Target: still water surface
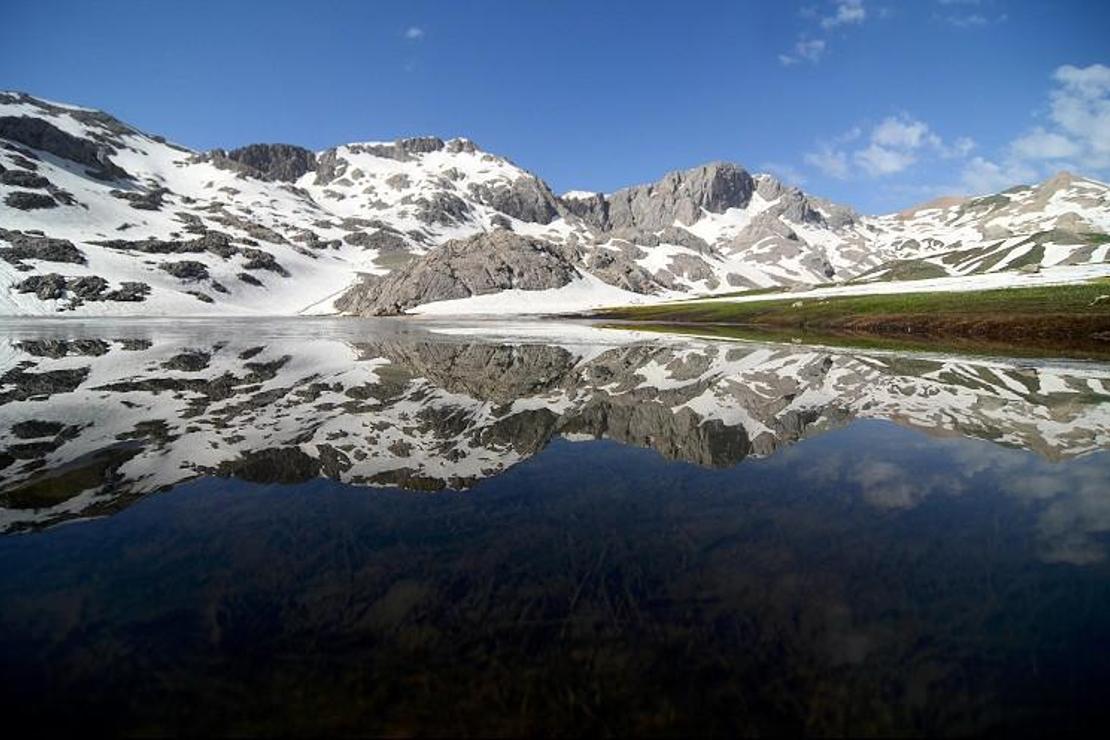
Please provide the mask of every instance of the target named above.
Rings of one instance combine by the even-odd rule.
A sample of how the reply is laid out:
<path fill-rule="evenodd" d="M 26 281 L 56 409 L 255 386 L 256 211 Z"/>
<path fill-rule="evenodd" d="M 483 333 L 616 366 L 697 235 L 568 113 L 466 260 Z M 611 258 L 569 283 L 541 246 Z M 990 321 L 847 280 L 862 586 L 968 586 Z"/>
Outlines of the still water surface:
<path fill-rule="evenodd" d="M 954 734 L 1084 729 L 1110 719 L 1110 367 L 1097 364 L 922 356 L 715 341 L 551 324 L 468 326 L 410 322 L 29 321 L 4 323 L 0 351 L 0 708 L 9 723 L 147 733 L 172 728 L 195 732 L 750 734 Z"/>

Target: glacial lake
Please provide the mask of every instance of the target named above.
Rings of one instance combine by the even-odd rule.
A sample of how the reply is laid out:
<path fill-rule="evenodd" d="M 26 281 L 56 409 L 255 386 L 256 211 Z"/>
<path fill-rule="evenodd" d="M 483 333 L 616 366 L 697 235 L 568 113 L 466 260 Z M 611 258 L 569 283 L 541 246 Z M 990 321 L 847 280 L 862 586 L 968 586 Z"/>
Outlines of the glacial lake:
<path fill-rule="evenodd" d="M 596 328 L 581 324 L 277 319 L 273 320 L 3 320 L 0 324 L 0 704 L 7 727 L 126 733 L 569 734 L 1032 734 L 1106 727 L 1110 705 L 1110 364 L 890 353 L 789 344 L 770 345 Z"/>

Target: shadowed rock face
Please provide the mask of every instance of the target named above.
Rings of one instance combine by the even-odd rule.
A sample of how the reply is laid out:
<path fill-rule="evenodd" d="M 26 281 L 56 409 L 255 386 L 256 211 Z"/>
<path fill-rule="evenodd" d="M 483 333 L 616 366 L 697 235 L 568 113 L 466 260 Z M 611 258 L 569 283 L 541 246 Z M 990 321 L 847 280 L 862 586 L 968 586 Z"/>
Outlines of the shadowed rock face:
<path fill-rule="evenodd" d="M 205 473 L 268 482 L 296 482 L 323 475 L 358 485 L 401 485 L 426 490 L 468 487 L 540 451 L 555 437 L 609 439 L 654 450 L 666 458 L 714 467 L 728 467 L 750 456 L 768 456 L 798 441 L 864 418 L 891 419 L 935 434 L 977 437 L 1062 459 L 1110 447 L 1110 370 L 1036 369 L 987 363 L 858 355 L 804 347 L 733 345 L 695 340 L 647 341 L 627 338 L 623 344 L 462 341 L 387 322 L 371 322 L 382 330 L 350 341 L 326 336 L 292 339 L 279 333 L 242 336 L 234 330 L 159 329 L 151 339 L 51 335 L 0 344 L 0 461 L 0 531 L 111 512 L 148 493 Z"/>
<path fill-rule="evenodd" d="M 28 116 L 0 116 L 0 138 L 7 139 L 86 166 L 90 175 L 102 179 L 125 179 L 129 177 L 128 173 L 113 163 L 108 156 L 115 152 L 110 146 L 74 136 L 62 130 L 45 120 Z"/>
<path fill-rule="evenodd" d="M 580 274 L 550 243 L 517 235 L 504 229 L 464 239 L 452 241 L 384 278 L 369 279 L 348 291 L 336 304 L 338 310 L 365 316 L 395 315 L 415 306 L 435 301 L 456 299 L 514 289 L 535 291 L 563 287 Z"/>
<path fill-rule="evenodd" d="M 0 258 L 18 267 L 23 260 L 36 260 L 48 262 L 69 263 L 82 265 L 87 262 L 84 255 L 71 241 L 0 228 L 0 244 L 5 242 L 11 246 L 0 247 Z"/>
<path fill-rule="evenodd" d="M 253 144 L 226 152 L 227 158 L 250 168 L 251 172 L 262 179 L 289 182 L 295 181 L 308 172 L 316 169 L 316 157 L 314 153 L 304 148 L 287 144 Z"/>

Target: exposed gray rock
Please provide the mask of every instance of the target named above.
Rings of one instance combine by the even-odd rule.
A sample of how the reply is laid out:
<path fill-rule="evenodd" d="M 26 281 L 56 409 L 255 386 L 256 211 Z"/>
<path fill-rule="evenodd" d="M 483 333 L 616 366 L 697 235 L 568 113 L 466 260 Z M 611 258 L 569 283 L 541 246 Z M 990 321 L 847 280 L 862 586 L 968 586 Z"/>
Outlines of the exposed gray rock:
<path fill-rule="evenodd" d="M 693 281 L 706 281 L 706 287 L 711 290 L 716 289 L 719 284 L 709 264 L 699 257 L 687 254 L 676 254 L 671 257 L 667 268 L 671 274 L 684 277 Z"/>
<path fill-rule="evenodd" d="M 273 254 L 261 250 L 249 248 L 244 248 L 241 253 L 248 259 L 243 265 L 243 269 L 248 270 L 265 270 L 273 272 L 284 277 L 289 277 L 290 275 L 286 269 L 278 263 Z"/>
<path fill-rule="evenodd" d="M 587 263 L 589 272 L 610 285 L 637 293 L 654 293 L 659 289 L 660 285 L 655 276 L 634 261 L 643 256 L 643 251 L 631 244 L 617 252 L 602 248 L 593 252 Z"/>
<path fill-rule="evenodd" d="M 684 247 L 705 254 L 709 254 L 713 251 L 710 246 L 706 241 L 687 230 L 679 227 L 668 226 L 660 233 L 659 238 L 660 243 L 672 244 Z"/>
<path fill-rule="evenodd" d="M 72 392 L 89 376 L 90 369 L 85 367 L 37 372 L 29 372 L 18 366 L 10 370 L 0 377 L 0 386 L 11 386 L 11 390 L 4 392 L 0 391 L 0 404 L 40 397 L 44 398 L 54 394 Z"/>
<path fill-rule="evenodd" d="M 333 148 L 322 153 L 318 158 L 314 181 L 314 184 L 319 186 L 326 185 L 342 175 L 345 170 L 347 165 L 346 160 L 341 159 L 338 155 L 337 150 Z"/>
<path fill-rule="evenodd" d="M 308 149 L 288 144 L 253 144 L 224 153 L 226 158 L 245 166 L 251 175 L 265 180 L 291 182 L 295 181 L 305 174 L 316 169 L 317 163 L 315 154 Z"/>
<path fill-rule="evenodd" d="M 151 340 L 140 338 L 120 338 L 115 340 L 124 351 L 142 351 L 150 348 L 153 344 Z"/>
<path fill-rule="evenodd" d="M 147 191 L 130 191 L 114 190 L 110 191 L 110 195 L 119 199 L 128 201 L 131 207 L 140 210 L 160 210 L 162 206 L 164 196 L 171 192 L 165 188 L 158 187 Z"/>
<path fill-rule="evenodd" d="M 548 224 L 559 215 L 559 202 L 544 182 L 533 176 L 525 176 L 514 180 L 509 186 L 499 181 L 492 184 L 480 183 L 472 183 L 469 187 L 471 195 L 482 203 L 491 207 L 509 216 L 525 222 Z"/>
<path fill-rule="evenodd" d="M 411 179 L 405 173 L 397 173 L 385 179 L 386 184 L 397 190 L 403 190 L 411 187 L 412 183 Z"/>
<path fill-rule="evenodd" d="M 452 225 L 463 221 L 471 214 L 471 207 L 467 202 L 452 193 L 439 191 L 428 197 L 421 197 L 411 201 L 417 206 L 415 217 L 425 224 Z"/>
<path fill-rule="evenodd" d="M 562 287 L 578 276 L 577 270 L 547 242 L 520 236 L 509 231 L 500 230 L 464 239 L 451 241 L 384 278 L 367 280 L 351 289 L 335 305 L 341 312 L 360 315 L 394 315 L 421 304 L 490 293 L 508 289 L 539 290 Z"/>
<path fill-rule="evenodd" d="M 404 251 L 408 249 L 408 241 L 400 234 L 390 229 L 379 229 L 373 232 L 357 232 L 345 235 L 344 240 L 350 244 L 368 249 L 377 249 L 384 252 Z"/>
<path fill-rule="evenodd" d="M 79 278 L 69 278 L 67 281 L 67 288 L 79 299 L 92 301 L 99 300 L 109 284 L 107 280 L 98 276 L 87 276 Z"/>
<path fill-rule="evenodd" d="M 0 138 L 14 141 L 34 149 L 40 150 L 85 166 L 88 174 L 99 179 L 128 179 L 129 174 L 111 161 L 109 155 L 115 152 L 109 144 L 95 142 L 69 134 L 43 119 L 29 116 L 0 116 Z"/>
<path fill-rule="evenodd" d="M 447 141 L 445 147 L 446 151 L 453 153 L 473 153 L 479 149 L 474 142 L 468 139 L 462 138 L 457 138 Z"/>
<path fill-rule="evenodd" d="M 366 153 L 374 156 L 401 161 L 411 161 L 416 155 L 443 150 L 446 142 L 436 137 L 412 137 L 398 140 L 388 144 L 359 144 L 349 145 L 348 149 L 353 153 Z"/>
<path fill-rule="evenodd" d="M 221 477 L 233 477 L 256 483 L 291 483 L 307 481 L 319 475 L 321 462 L 311 457 L 297 447 L 286 447 L 247 452 L 238 460 L 222 462 L 214 472 Z"/>
<path fill-rule="evenodd" d="M 57 207 L 58 203 L 53 197 L 45 194 L 27 191 L 13 191 L 5 197 L 5 204 L 10 207 L 22 210 L 33 210 L 48 209 Z"/>
<path fill-rule="evenodd" d="M 48 437 L 53 437 L 63 430 L 65 425 L 59 422 L 55 422 L 35 419 L 21 422 L 14 424 L 11 428 L 11 433 L 16 437 L 22 439 L 36 439 Z"/>
<path fill-rule="evenodd" d="M 19 293 L 34 293 L 40 300 L 53 300 L 63 298 L 67 290 L 66 281 L 62 275 L 55 273 L 49 273 L 40 275 L 33 275 L 16 284 L 13 288 Z"/>
<path fill-rule="evenodd" d="M 148 284 L 140 282 L 129 281 L 125 281 L 120 283 L 120 288 L 104 294 L 103 299 L 107 301 L 128 302 L 143 302 L 151 290 Z"/>
<path fill-rule="evenodd" d="M 560 203 L 564 211 L 573 215 L 600 230 L 608 229 L 609 220 L 608 215 L 609 202 L 603 194 L 598 193 L 586 198 L 561 198 Z"/>
<path fill-rule="evenodd" d="M 110 351 L 110 347 L 104 340 L 96 339 L 76 339 L 72 340 L 58 339 L 33 339 L 31 340 L 22 340 L 16 343 L 17 348 L 26 353 L 39 357 L 59 358 L 73 355 L 82 356 L 102 356 Z"/>
<path fill-rule="evenodd" d="M 31 259 L 52 262 L 78 264 L 86 264 L 86 259 L 83 253 L 68 240 L 52 238 L 19 231 L 0 228 L 0 239 L 9 243 L 11 247 L 0 247 L 0 258 L 10 263 L 19 265 L 22 260 Z"/>
<path fill-rule="evenodd" d="M 0 172 L 0 184 L 16 187 L 20 187 L 34 189 L 42 189 L 48 187 L 51 183 L 43 176 L 23 170 L 5 170 Z"/>
<path fill-rule="evenodd" d="M 174 356 L 162 363 L 162 367 L 166 369 L 185 372 L 198 372 L 208 367 L 212 356 L 207 352 L 199 350 L 194 351 L 183 352 Z"/>
<path fill-rule="evenodd" d="M 604 231 L 622 227 L 630 227 L 655 231 L 673 225 L 676 221 L 687 225 L 695 223 L 701 217 L 701 209 L 720 214 L 729 208 L 741 208 L 747 206 L 755 187 L 753 179 L 743 168 L 731 163 L 711 163 L 697 168 L 669 173 L 656 183 L 619 190 L 607 197 L 597 196 L 601 200 L 588 199 L 575 201 L 563 200 L 564 206 L 590 224 Z"/>
<path fill-rule="evenodd" d="M 0 93 L 0 103 L 21 103 L 35 107 L 50 115 L 66 115 L 81 123 L 100 130 L 93 134 L 105 140 L 114 139 L 114 143 L 119 144 L 118 137 L 125 134 L 136 134 L 140 132 L 107 113 L 102 111 L 61 106 L 34 97 L 26 93 L 17 92 L 13 93 Z M 162 137 L 153 137 L 157 139 Z"/>
<path fill-rule="evenodd" d="M 192 260 L 183 260 L 181 261 L 160 263 L 157 267 L 173 276 L 186 281 L 195 281 L 207 279 L 209 275 L 207 267 L 204 263 Z"/>
<path fill-rule="evenodd" d="M 288 144 L 253 144 L 232 150 L 216 149 L 194 156 L 193 161 L 208 162 L 219 168 L 233 171 L 242 176 L 271 181 L 294 182 L 306 173 L 316 170 L 318 166 L 316 155 L 308 149 Z"/>
<path fill-rule="evenodd" d="M 162 240 L 158 239 L 94 241 L 88 243 L 119 250 L 130 250 L 153 254 L 169 254 L 211 252 L 225 258 L 239 253 L 240 249 L 231 244 L 230 236 L 218 231 L 207 231 L 203 236 L 190 240 Z"/>

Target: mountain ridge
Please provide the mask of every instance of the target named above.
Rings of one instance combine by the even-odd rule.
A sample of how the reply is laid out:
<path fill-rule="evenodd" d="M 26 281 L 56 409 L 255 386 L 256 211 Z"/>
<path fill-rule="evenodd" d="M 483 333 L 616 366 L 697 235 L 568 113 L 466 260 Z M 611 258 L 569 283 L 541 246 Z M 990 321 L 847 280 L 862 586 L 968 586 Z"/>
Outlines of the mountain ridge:
<path fill-rule="evenodd" d="M 896 213 L 869 217 L 734 163 L 718 161 L 667 173 L 658 180 L 605 194 L 576 191 L 557 196 L 541 178 L 465 138 L 408 137 L 389 142 L 352 142 L 316 152 L 293 144 L 271 143 L 197 152 L 135 128 L 102 111 L 41 100 L 24 93 L 0 93 L 0 315 L 36 315 L 67 311 L 95 315 L 288 314 L 335 311 L 337 301 L 360 313 L 397 313 L 449 301 L 465 314 L 470 299 L 503 293 L 497 311 L 520 312 L 658 300 L 747 289 L 984 273 L 989 271 L 1104 265 L 1110 224 L 1110 187 L 1069 173 L 993 195 L 928 203 Z M 528 245 L 537 239 L 554 258 L 544 276 L 518 274 L 515 255 L 525 262 L 527 252 L 503 253 L 505 244 Z M 385 285 L 407 296 L 400 302 L 379 292 Z M 481 280 L 457 280 L 458 274 L 484 274 Z M 470 246 L 444 251 L 449 242 Z"/>

